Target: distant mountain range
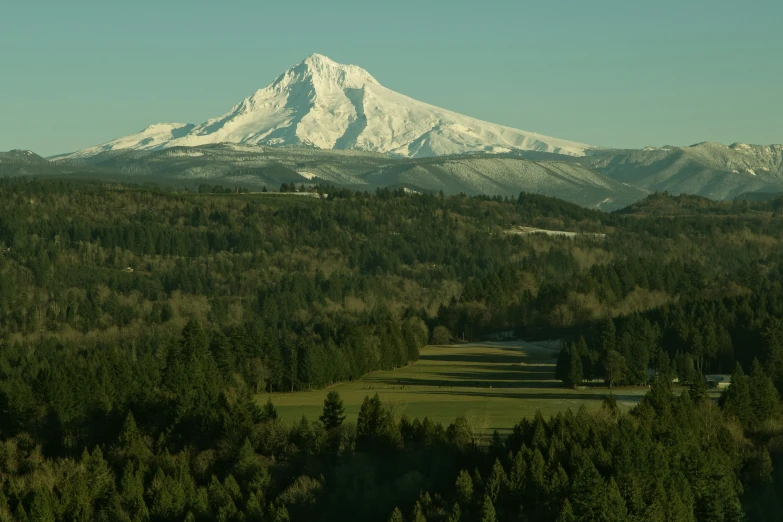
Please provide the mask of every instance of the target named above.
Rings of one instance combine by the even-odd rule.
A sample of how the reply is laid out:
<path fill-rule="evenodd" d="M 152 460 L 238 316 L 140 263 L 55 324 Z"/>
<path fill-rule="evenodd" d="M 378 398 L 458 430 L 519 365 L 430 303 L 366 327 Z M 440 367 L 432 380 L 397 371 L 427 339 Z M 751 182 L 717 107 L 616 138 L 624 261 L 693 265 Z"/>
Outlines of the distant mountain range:
<path fill-rule="evenodd" d="M 69 154 L 44 159 L 30 151 L 0 152 L 0 175 L 75 176 L 132 181 L 149 181 L 194 186 L 204 182 L 252 188 L 277 188 L 282 182 L 301 184 L 326 183 L 368 191 L 380 187 L 404 187 L 415 191 L 515 196 L 522 191 L 546 194 L 587 206 L 609 210 L 624 207 L 655 191 L 701 195 L 716 200 L 740 197 L 761 198 L 783 191 L 783 146 L 727 145 L 706 142 L 686 147 L 667 147 L 624 150 L 600 148 L 491 124 L 419 102 L 381 86 L 368 72 L 356 66 L 339 64 L 316 53 L 282 74 L 267 87 L 254 93 L 224 115 L 200 124 L 155 124 L 135 134 Z"/>
<path fill-rule="evenodd" d="M 594 169 L 620 182 L 631 184 L 645 190 L 653 192 L 667 191 L 674 194 L 695 194 L 718 200 L 733 198 L 745 192 L 783 192 L 783 145 L 760 146 L 737 143 L 730 146 L 707 142 L 686 147 L 668 147 L 618 151 L 599 151 L 584 158 L 581 164 L 589 168 Z"/>

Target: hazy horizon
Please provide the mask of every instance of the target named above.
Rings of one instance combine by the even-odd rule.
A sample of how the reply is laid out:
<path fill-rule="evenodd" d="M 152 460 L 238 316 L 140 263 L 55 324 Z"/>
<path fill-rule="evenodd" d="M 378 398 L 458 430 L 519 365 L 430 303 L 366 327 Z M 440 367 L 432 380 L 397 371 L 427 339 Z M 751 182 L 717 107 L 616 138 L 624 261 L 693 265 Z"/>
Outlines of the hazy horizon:
<path fill-rule="evenodd" d="M 783 37 L 774 26 L 783 14 L 782 3 L 752 2 L 741 10 L 727 2 L 661 2 L 644 6 L 615 2 L 546 4 L 491 2 L 480 9 L 466 2 L 420 5 L 407 0 L 369 10 L 352 1 L 333 2 L 326 11 L 317 3 L 263 6 L 244 2 L 167 5 L 141 1 L 129 6 L 87 2 L 64 5 L 52 2 L 32 2 L 5 7 L 0 34 L 6 82 L 0 83 L 0 150 L 29 149 L 46 156 L 96 145 L 160 122 L 198 123 L 219 115 L 311 53 L 321 53 L 341 63 L 359 65 L 387 87 L 415 99 L 488 122 L 603 147 L 634 148 L 713 141 L 763 144 L 782 143 L 783 103 L 779 102 L 783 71 L 778 65 Z"/>

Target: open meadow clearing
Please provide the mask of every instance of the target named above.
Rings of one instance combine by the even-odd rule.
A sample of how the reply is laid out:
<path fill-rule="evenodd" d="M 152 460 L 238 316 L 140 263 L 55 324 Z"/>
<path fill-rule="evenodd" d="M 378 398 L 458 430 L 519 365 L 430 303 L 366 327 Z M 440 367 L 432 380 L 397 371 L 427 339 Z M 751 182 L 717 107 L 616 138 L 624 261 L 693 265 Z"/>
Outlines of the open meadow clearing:
<path fill-rule="evenodd" d="M 348 420 L 355 422 L 364 397 L 378 393 L 381 399 L 412 419 L 427 417 L 446 426 L 460 415 L 467 416 L 471 423 L 482 431 L 498 430 L 505 434 L 524 417 L 532 417 L 538 409 L 546 417 L 568 409 L 577 410 L 582 404 L 590 411 L 597 409 L 608 392 L 607 387 L 599 386 L 576 390 L 567 388 L 559 381 L 554 379 L 555 363 L 560 343 L 531 343 L 515 341 L 511 342 L 487 342 L 423 347 L 419 362 L 395 370 L 373 372 L 356 381 L 339 384 L 328 389 L 287 393 L 272 393 L 271 397 L 281 418 L 287 422 L 297 421 L 303 415 L 315 421 L 321 413 L 325 396 L 329 390 L 337 390 L 343 399 Z M 613 393 L 620 406 L 627 410 L 647 392 L 647 386 L 615 388 Z M 261 394 L 258 401 L 263 402 L 271 395 Z"/>

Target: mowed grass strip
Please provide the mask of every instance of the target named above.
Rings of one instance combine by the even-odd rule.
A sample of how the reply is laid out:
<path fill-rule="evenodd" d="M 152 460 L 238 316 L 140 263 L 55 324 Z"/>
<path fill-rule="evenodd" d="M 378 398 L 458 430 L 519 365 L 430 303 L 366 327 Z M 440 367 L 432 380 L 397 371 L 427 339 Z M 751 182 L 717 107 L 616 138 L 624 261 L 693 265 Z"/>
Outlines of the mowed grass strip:
<path fill-rule="evenodd" d="M 377 393 L 382 400 L 410 419 L 426 417 L 447 427 L 457 416 L 464 415 L 482 431 L 506 433 L 524 417 L 532 418 L 539 409 L 545 417 L 571 409 L 575 411 L 583 404 L 590 412 L 599 408 L 608 390 L 601 386 L 577 390 L 569 389 L 554 379 L 555 363 L 560 343 L 529 343 L 516 341 L 475 343 L 443 346 L 429 346 L 422 348 L 419 362 L 395 370 L 373 372 L 358 380 L 333 386 L 328 390 L 337 390 L 344 402 L 348 420 L 355 422 L 365 396 Z M 303 416 L 312 421 L 320 416 L 327 389 L 289 393 L 272 393 L 271 398 L 281 418 L 287 422 L 297 421 Z M 647 392 L 647 387 L 614 388 L 613 393 L 621 407 L 630 408 Z M 257 399 L 264 403 L 271 394 L 262 394 Z"/>

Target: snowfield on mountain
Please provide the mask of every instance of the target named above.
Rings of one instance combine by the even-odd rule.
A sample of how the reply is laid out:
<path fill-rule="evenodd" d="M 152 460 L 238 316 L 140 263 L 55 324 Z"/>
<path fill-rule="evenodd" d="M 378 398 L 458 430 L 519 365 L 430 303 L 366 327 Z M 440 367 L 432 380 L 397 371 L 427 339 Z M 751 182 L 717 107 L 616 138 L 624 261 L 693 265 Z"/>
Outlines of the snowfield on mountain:
<path fill-rule="evenodd" d="M 220 143 L 254 144 L 259 145 L 311 147 L 327 150 L 350 149 L 377 152 L 403 157 L 423 157 L 474 152 L 501 153 L 515 151 L 533 151 L 554 153 L 571 156 L 583 156 L 591 146 L 485 122 L 417 101 L 382 86 L 365 70 L 357 66 L 339 64 L 322 55 L 313 54 L 281 75 L 268 86 L 255 92 L 224 115 L 198 125 L 177 123 L 162 123 L 151 125 L 140 132 L 58 158 L 74 159 L 92 156 L 106 151 L 126 149 L 154 150 L 178 146 L 197 146 Z"/>

